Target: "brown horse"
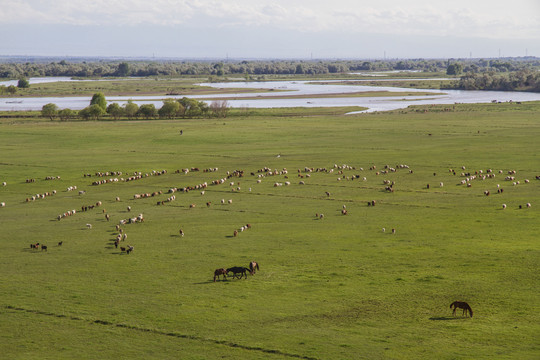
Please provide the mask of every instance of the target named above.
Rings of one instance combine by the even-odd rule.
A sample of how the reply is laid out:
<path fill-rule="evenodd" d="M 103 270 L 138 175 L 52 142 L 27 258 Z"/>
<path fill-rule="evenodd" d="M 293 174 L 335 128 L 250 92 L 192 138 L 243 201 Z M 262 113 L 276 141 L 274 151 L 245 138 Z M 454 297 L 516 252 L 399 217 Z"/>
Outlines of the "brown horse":
<path fill-rule="evenodd" d="M 226 278 L 227 270 L 224 268 L 219 268 L 214 271 L 214 283 L 218 277 L 218 280 L 220 275 L 223 275 L 223 279 L 226 280 Z"/>
<path fill-rule="evenodd" d="M 249 267 L 251 275 L 253 275 L 256 271 L 254 270 L 259 270 L 259 264 L 257 262 L 253 261 L 251 261 L 249 265 Z"/>
<path fill-rule="evenodd" d="M 453 316 L 455 316 L 457 308 L 458 309 L 459 308 L 463 310 L 462 313 L 462 315 L 466 315 L 468 310 L 470 314 L 471 319 L 473 315 L 473 312 L 471 308 L 466 302 L 456 301 L 450 305 L 450 308 L 454 307 L 453 312 Z"/>

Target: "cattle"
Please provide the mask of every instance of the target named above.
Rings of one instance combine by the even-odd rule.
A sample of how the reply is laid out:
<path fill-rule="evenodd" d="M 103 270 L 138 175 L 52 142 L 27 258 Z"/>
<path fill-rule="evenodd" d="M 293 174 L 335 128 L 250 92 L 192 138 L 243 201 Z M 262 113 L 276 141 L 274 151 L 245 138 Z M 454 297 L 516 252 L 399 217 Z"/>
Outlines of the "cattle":
<path fill-rule="evenodd" d="M 41 245 L 41 251 L 47 251 L 47 246 L 45 245 Z"/>
<path fill-rule="evenodd" d="M 60 241 L 59 243 L 58 241 L 58 246 L 62 246 L 63 242 L 64 241 Z"/>
<path fill-rule="evenodd" d="M 179 230 L 179 234 L 182 238 L 184 235 L 184 233 L 182 229 Z"/>
<path fill-rule="evenodd" d="M 502 204 L 502 208 L 505 209 L 506 209 L 507 205 L 506 204 Z"/>
<path fill-rule="evenodd" d="M 6 206 L 5 202 L 0 202 L 0 207 L 5 207 Z"/>

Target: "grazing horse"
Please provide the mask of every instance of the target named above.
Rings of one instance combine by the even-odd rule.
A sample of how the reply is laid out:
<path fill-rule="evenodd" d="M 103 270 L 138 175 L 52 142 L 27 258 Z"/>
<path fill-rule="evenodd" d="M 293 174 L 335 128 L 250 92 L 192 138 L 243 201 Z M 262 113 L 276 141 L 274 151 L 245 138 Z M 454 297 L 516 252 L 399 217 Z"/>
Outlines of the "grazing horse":
<path fill-rule="evenodd" d="M 222 275 L 223 275 L 223 279 L 226 280 L 227 270 L 228 269 L 223 268 L 219 268 L 214 271 L 214 282 L 216 282 L 216 278 L 219 279 L 219 276 Z"/>
<path fill-rule="evenodd" d="M 456 311 L 458 308 L 463 309 L 462 315 L 466 315 L 468 310 L 471 318 L 473 316 L 473 312 L 471 308 L 466 302 L 456 301 L 450 305 L 450 308 L 454 307 L 453 312 L 454 317 L 456 313 Z"/>
<path fill-rule="evenodd" d="M 240 274 L 240 278 L 239 276 L 238 279 L 241 279 L 244 275 L 247 280 L 247 272 L 251 270 L 250 269 L 243 267 L 232 267 L 226 269 L 226 273 L 232 272 L 233 274 L 233 278 L 236 278 L 237 274 Z"/>
<path fill-rule="evenodd" d="M 259 264 L 257 262 L 253 261 L 251 261 L 249 265 L 250 273 L 253 275 L 255 272 L 255 270 L 259 270 Z"/>

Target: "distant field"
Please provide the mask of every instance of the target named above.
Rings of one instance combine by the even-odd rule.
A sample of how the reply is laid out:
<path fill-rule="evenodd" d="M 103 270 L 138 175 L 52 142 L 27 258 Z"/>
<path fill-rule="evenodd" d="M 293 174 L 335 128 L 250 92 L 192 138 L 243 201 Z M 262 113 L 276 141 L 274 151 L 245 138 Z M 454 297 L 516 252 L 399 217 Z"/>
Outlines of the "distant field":
<path fill-rule="evenodd" d="M 0 268 L 0 351 L 5 359 L 172 359 L 388 359 L 537 359 L 539 354 L 540 312 L 539 287 L 540 173 L 540 103 L 414 107 L 387 113 L 342 116 L 345 110 L 287 109 L 260 110 L 223 119 L 190 119 L 143 121 L 56 122 L 21 118 L 0 118 L 0 184 Z M 212 282 L 215 268 L 247 265 L 251 259 L 260 262 L 261 270 L 247 279 Z M 114 247 L 119 221 L 143 214 L 144 222 L 120 226 L 129 237 L 119 245 L 135 247 L 130 255 Z M 449 305 L 456 300 L 468 301 L 474 312 L 473 318 L 452 315 Z M 167 193 L 173 188 L 195 187 L 206 182 L 207 188 Z M 47 244 L 47 251 L 30 249 L 30 243 Z M 122 175 L 95 176 L 97 172 L 122 171 Z M 92 186 L 93 181 L 118 178 L 115 182 Z M 55 190 L 57 194 L 31 200 L 33 196 Z M 81 208 L 101 201 L 102 205 L 84 212 Z M 57 220 L 57 216 L 74 209 L 76 214 Z M 252 227 L 234 236 L 234 231 L 249 223 Z M 142 179 L 122 181 L 139 171 Z M 134 199 L 135 194 L 157 193 L 147 198 Z M 230 175 L 243 170 L 243 177 Z"/>

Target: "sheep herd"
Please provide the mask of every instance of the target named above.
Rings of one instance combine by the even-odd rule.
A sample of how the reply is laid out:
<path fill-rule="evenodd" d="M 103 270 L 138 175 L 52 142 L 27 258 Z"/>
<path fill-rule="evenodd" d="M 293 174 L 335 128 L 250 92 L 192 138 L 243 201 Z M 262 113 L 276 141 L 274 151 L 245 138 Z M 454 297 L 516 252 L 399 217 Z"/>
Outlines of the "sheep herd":
<path fill-rule="evenodd" d="M 196 190 L 204 197 L 206 193 L 214 187 L 222 187 L 227 184 L 230 192 L 242 192 L 241 183 L 248 183 L 250 193 L 253 186 L 258 186 L 264 183 L 266 179 L 272 178 L 271 183 L 273 188 L 288 187 L 292 186 L 288 168 L 277 169 L 268 167 L 262 167 L 254 171 L 235 170 L 224 172 L 223 176 L 190 185 L 169 186 L 162 190 L 154 190 L 133 195 L 132 201 L 154 197 L 159 197 L 166 194 L 168 198 L 156 200 L 155 204 L 162 206 L 177 200 L 177 193 L 187 193 Z M 399 164 L 395 166 L 384 165 L 379 169 L 374 164 L 366 171 L 361 167 L 334 164 L 330 167 L 302 167 L 297 169 L 296 177 L 300 179 L 299 185 L 304 185 L 314 180 L 316 173 L 334 176 L 336 181 L 340 182 L 349 181 L 359 181 L 358 185 L 365 187 L 366 183 L 376 188 L 378 182 L 381 192 L 392 193 L 400 191 L 400 184 L 388 177 L 372 182 L 373 178 L 405 170 L 407 174 L 414 174 L 409 165 Z M 479 187 L 483 188 L 479 194 L 489 196 L 495 192 L 499 195 L 503 194 L 502 182 L 494 187 L 493 183 L 486 185 L 482 184 L 487 180 L 493 180 L 501 176 L 501 180 L 514 186 L 525 186 L 531 182 L 528 178 L 520 179 L 517 170 L 495 171 L 491 169 L 483 170 L 467 171 L 465 166 L 461 166 L 461 171 L 449 169 L 450 176 L 457 178 L 456 186 L 463 186 L 468 189 Z M 96 177 L 101 179 L 92 181 L 90 185 L 101 185 L 111 183 L 125 183 L 135 180 L 140 180 L 154 176 L 167 175 L 167 170 L 154 171 L 148 172 L 133 171 L 133 175 L 124 178 L 121 171 L 97 172 L 92 175 L 85 173 L 83 178 Z M 141 212 L 139 215 L 120 219 L 115 226 L 118 233 L 114 241 L 115 248 L 119 247 L 120 243 L 126 240 L 127 236 L 122 227 L 126 225 L 144 222 L 144 216 Z M 31 202 L 57 194 L 56 189 L 48 192 L 34 194 L 26 198 L 25 202 Z M 57 221 L 80 213 L 75 209 L 70 209 L 56 216 Z M 102 205 L 102 201 L 80 206 L 80 212 L 86 212 Z M 234 228 L 232 235 L 236 237 L 246 230 L 251 229 L 253 225 L 249 224 Z M 174 171 L 174 174 L 187 174 L 200 171 L 197 166 Z M 130 254 L 134 249 L 132 245 L 120 246 L 121 253 Z M 320 193 L 321 198 L 332 200 L 332 194 L 329 189 Z M 530 201 L 515 206 L 520 209 L 527 209 L 533 207 Z M 221 205 L 232 205 L 234 199 L 221 198 Z M 203 173 L 215 173 L 219 171 L 217 167 L 203 169 Z M 341 215 L 349 215 L 349 209 L 343 204 L 340 210 Z M 367 206 L 372 207 L 376 206 L 380 200 L 367 200 Z M 69 193 L 78 189 L 76 185 L 71 185 L 64 190 Z M 186 206 L 190 209 L 196 208 L 197 202 L 175 206 Z M 315 211 L 317 220 L 323 220 L 326 215 Z M 104 217 L 108 223 L 112 217 L 103 208 Z M 61 176 L 47 176 L 45 180 L 60 180 Z M 23 182 L 27 184 L 37 183 L 35 179 L 31 178 Z M 110 202 L 120 202 L 120 196 L 114 196 Z M 179 233 L 180 237 L 185 237 L 184 229 L 174 231 Z M 79 190 L 79 196 L 86 196 L 86 190 Z M 207 209 L 212 206 L 212 201 L 205 201 Z M 439 189 L 446 185 L 442 181 L 438 181 Z M 92 229 L 92 224 L 86 223 L 86 229 Z M 6 203 L 1 201 L 0 207 L 5 209 Z M 502 209 L 507 209 L 507 203 L 502 203 Z M 423 189 L 432 189 L 428 183 Z M 126 206 L 127 212 L 131 212 L 131 206 Z M 7 188 L 7 182 L 3 181 L 2 186 Z M 392 228 L 391 234 L 396 234 L 396 229 Z M 170 175 L 172 181 L 176 175 Z M 535 180 L 540 180 L 540 176 L 536 176 Z M 264 191 L 282 191 L 280 190 L 269 190 Z"/>

